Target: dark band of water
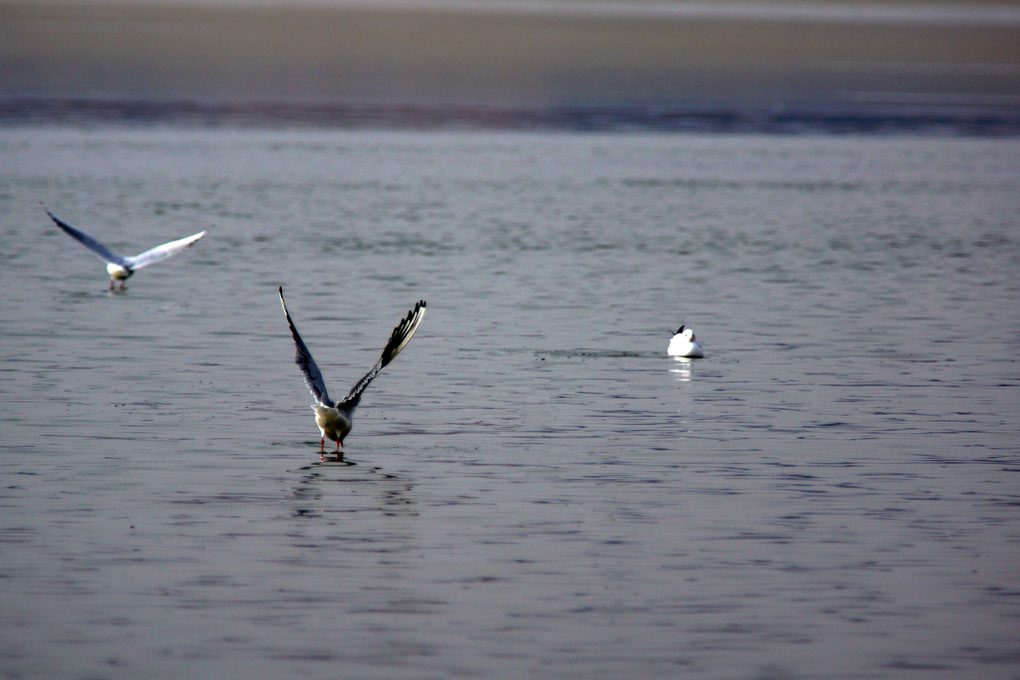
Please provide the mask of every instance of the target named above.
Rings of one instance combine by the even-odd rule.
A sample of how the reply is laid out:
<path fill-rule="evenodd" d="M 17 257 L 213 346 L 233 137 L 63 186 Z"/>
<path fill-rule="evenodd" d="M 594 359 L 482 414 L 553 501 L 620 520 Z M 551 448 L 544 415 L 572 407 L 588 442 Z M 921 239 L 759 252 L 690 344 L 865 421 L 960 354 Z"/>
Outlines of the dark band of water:
<path fill-rule="evenodd" d="M 873 108 L 835 107 L 774 108 L 761 107 L 581 106 L 526 106 L 512 107 L 270 102 L 226 103 L 65 98 L 0 98 L 0 124 L 160 124 L 199 127 L 229 126 L 356 129 L 363 128 L 556 130 L 569 131 L 635 131 L 803 134 L 914 134 L 960 136 L 1020 136 L 1020 109 L 977 106 L 945 107 L 888 106 Z"/>

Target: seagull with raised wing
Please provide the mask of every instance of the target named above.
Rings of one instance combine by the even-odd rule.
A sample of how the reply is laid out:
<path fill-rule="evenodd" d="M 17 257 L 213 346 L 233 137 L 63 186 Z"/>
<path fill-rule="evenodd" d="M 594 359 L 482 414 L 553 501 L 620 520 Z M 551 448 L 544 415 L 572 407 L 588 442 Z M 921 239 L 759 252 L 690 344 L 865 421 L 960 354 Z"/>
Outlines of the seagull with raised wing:
<path fill-rule="evenodd" d="M 297 330 L 287 308 L 281 286 L 278 291 L 281 304 L 295 344 L 295 362 L 301 370 L 306 384 L 316 402 L 311 407 L 315 412 L 316 423 L 320 431 L 320 452 L 324 454 L 324 442 L 326 438 L 336 442 L 338 455 L 342 455 L 343 440 L 351 430 L 354 409 L 358 406 L 362 394 L 374 378 L 403 350 L 417 330 L 425 315 L 426 301 L 421 299 L 395 327 L 377 362 L 354 386 L 342 401 L 334 402 L 329 396 L 320 370 Z"/>
<path fill-rule="evenodd" d="M 667 351 L 668 356 L 690 358 L 701 358 L 704 356 L 702 347 L 696 338 L 693 329 L 681 325 L 681 326 L 671 338 Z"/>
<path fill-rule="evenodd" d="M 106 267 L 111 279 L 109 290 L 113 290 L 115 281 L 119 280 L 122 291 L 125 282 L 136 270 L 167 258 L 190 246 L 208 233 L 204 230 L 196 234 L 160 245 L 134 256 L 123 256 L 114 252 L 90 236 L 57 217 L 47 209 L 47 214 L 58 227 L 98 255 L 107 263 Z"/>

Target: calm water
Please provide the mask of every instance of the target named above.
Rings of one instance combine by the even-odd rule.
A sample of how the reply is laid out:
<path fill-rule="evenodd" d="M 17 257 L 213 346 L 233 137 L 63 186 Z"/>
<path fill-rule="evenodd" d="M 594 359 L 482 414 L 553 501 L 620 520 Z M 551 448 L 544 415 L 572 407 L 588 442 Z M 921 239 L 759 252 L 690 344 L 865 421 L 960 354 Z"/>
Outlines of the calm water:
<path fill-rule="evenodd" d="M 1015 678 L 1020 676 L 1020 226 L 1020 141 L 936 138 L 229 130 L 26 127 L 0 130 L 2 433 L 0 437 L 0 672 L 9 678 L 792 678 Z M 275 292 L 279 285 L 333 392 L 341 394 L 372 364 L 394 324 L 420 296 L 429 300 L 429 315 L 414 340 L 367 392 L 347 443 L 347 460 L 319 462 L 318 436 Z M 48 223 L 39 202 L 127 254 L 214 225 L 211 235 L 185 254 L 137 273 L 124 294 L 110 295 L 101 262 Z M 669 334 L 683 322 L 696 328 L 708 356 L 692 363 L 665 357 Z"/>

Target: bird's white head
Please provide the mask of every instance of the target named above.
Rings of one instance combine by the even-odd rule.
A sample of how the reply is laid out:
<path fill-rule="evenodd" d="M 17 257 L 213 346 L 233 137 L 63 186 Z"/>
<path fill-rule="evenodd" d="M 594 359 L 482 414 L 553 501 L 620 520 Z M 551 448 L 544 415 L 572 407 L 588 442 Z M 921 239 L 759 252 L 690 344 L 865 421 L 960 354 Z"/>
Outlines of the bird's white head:
<path fill-rule="evenodd" d="M 693 342 L 695 339 L 695 335 L 692 329 L 681 325 L 674 335 L 679 336 L 689 341 Z"/>

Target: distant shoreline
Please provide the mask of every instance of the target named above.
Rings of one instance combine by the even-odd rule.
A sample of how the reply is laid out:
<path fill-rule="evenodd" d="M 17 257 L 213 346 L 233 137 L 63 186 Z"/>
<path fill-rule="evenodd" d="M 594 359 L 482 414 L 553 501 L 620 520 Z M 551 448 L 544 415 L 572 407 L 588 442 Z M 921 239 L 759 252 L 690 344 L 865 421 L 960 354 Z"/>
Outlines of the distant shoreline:
<path fill-rule="evenodd" d="M 752 121 L 741 126 L 756 128 L 799 117 L 812 120 L 857 119 L 865 127 L 954 120 L 965 129 L 980 119 L 988 130 L 1011 129 L 1020 111 L 1020 2 L 998 4 L 823 2 L 810 6 L 811 21 L 796 19 L 796 3 L 768 1 L 664 3 L 649 0 L 582 3 L 571 0 L 502 0 L 489 4 L 436 0 L 421 5 L 395 0 L 379 4 L 306 2 L 276 4 L 125 2 L 0 2 L 0 120 L 15 121 L 39 117 L 131 118 L 136 110 L 168 120 L 216 117 L 222 120 L 309 121 L 359 126 L 365 111 L 377 110 L 387 126 L 401 109 L 418 111 L 411 117 L 457 126 L 502 119 L 524 126 L 571 118 L 573 125 L 601 119 L 610 127 L 685 128 L 704 124 L 705 112 L 724 112 L 708 119 Z M 853 22 L 832 18 L 861 8 Z M 958 24 L 945 18 L 959 15 L 979 19 Z M 918 21 L 891 20 L 906 11 Z M 616 11 L 626 7 L 642 9 L 632 15 Z M 762 8 L 783 10 L 763 17 Z"/>
<path fill-rule="evenodd" d="M 167 7 L 179 9 L 214 8 L 268 9 L 357 11 L 362 10 L 454 12 L 512 14 L 598 15 L 612 17 L 656 16 L 662 18 L 728 18 L 759 19 L 773 17 L 780 20 L 828 21 L 841 20 L 864 22 L 914 20 L 1000 22 L 1005 20 L 1017 23 L 1020 0 L 982 0 L 975 2 L 960 0 L 818 0 L 809 3 L 802 0 L 32 0 L 34 5 L 68 8 L 87 6 L 110 6 Z M 6 0 L 3 4 L 24 4 L 25 0 Z"/>

